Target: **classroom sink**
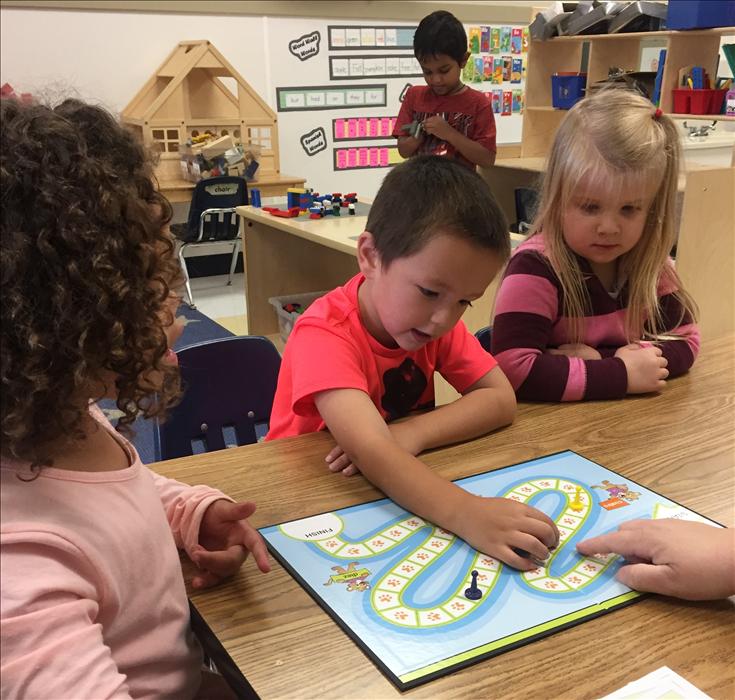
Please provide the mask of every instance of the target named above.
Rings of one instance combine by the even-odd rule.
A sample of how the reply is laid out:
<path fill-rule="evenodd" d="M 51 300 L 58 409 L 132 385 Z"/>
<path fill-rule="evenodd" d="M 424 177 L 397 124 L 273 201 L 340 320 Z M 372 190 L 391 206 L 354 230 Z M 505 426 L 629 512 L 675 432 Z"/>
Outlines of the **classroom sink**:
<path fill-rule="evenodd" d="M 735 148 L 735 131 L 722 130 L 718 129 L 711 131 L 704 136 L 691 137 L 687 135 L 682 135 L 681 142 L 685 166 L 689 163 L 714 167 L 728 167 L 734 164 L 733 155 Z"/>

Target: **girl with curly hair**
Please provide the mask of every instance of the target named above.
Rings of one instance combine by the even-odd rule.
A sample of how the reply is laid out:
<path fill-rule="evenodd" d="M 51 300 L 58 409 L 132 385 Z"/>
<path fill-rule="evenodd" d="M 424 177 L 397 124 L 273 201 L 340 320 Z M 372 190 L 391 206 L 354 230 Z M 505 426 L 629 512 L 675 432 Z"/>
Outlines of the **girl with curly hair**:
<path fill-rule="evenodd" d="M 171 347 L 179 332 L 174 322 L 179 274 L 167 228 L 171 208 L 154 186 L 151 162 L 142 146 L 104 110 L 70 99 L 54 108 L 4 98 L 0 103 L 0 170 L 3 207 L 0 222 L 2 396 L 0 466 L 2 509 L 0 544 L 2 587 L 1 625 L 3 697 L 193 698 L 202 691 L 201 652 L 189 628 L 189 609 L 177 549 L 182 547 L 200 569 L 191 584 L 202 588 L 236 572 L 251 551 L 261 572 L 270 569 L 264 542 L 246 520 L 256 508 L 252 503 L 234 503 L 217 490 L 204 486 L 189 486 L 158 476 L 142 464 L 132 445 L 112 428 L 94 402 L 115 397 L 124 431 L 138 414 L 150 417 L 164 412 L 179 395 L 178 367 Z"/>

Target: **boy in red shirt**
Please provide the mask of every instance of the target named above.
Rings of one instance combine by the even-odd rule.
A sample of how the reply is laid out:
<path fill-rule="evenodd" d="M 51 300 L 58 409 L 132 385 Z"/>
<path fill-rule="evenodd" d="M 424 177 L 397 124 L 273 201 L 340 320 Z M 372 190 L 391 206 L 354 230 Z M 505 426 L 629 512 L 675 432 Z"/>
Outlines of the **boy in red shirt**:
<path fill-rule="evenodd" d="M 422 19 L 414 35 L 414 53 L 423 70 L 426 86 L 413 86 L 406 92 L 393 133 L 398 139 L 398 151 L 405 159 L 416 154 L 439 155 L 454 159 L 473 170 L 477 166 L 491 166 L 496 158 L 496 129 L 491 103 L 484 94 L 461 83 L 461 73 L 469 57 L 466 33 L 461 23 L 449 12 L 437 11 Z M 420 124 L 421 128 L 412 135 L 406 127 L 412 124 Z"/>
<path fill-rule="evenodd" d="M 268 440 L 329 429 L 338 444 L 326 457 L 330 470 L 350 475 L 358 471 L 404 508 L 460 536 L 477 549 L 521 570 L 533 569 L 533 559 L 545 560 L 559 537 L 553 522 L 540 511 L 506 498 L 480 498 L 439 477 L 414 456 L 425 450 L 473 438 L 513 422 L 515 410 L 514 392 L 501 369 L 459 319 L 467 307 L 480 298 L 509 255 L 508 227 L 485 182 L 476 174 L 442 157 L 420 156 L 395 167 L 384 180 L 358 242 L 359 275 L 313 303 L 296 323 L 285 349 L 270 424 Z M 454 403 L 392 423 L 417 409 L 434 407 L 433 374 L 436 370 L 463 395 Z"/>

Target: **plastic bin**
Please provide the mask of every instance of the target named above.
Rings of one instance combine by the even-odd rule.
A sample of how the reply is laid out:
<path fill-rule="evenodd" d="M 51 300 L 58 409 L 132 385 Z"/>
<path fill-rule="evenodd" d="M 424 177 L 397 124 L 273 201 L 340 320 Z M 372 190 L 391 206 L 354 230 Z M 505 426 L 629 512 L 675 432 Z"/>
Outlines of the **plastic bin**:
<path fill-rule="evenodd" d="M 552 106 L 557 109 L 569 109 L 578 101 L 584 97 L 587 73 L 559 73 L 551 76 L 552 86 Z"/>
<path fill-rule="evenodd" d="M 668 30 L 699 29 L 730 26 L 735 25 L 735 3 L 730 0 L 669 0 L 668 4 L 666 24 Z"/>
<path fill-rule="evenodd" d="M 285 344 L 297 320 L 313 301 L 327 293 L 325 290 L 319 292 L 305 293 L 272 297 L 268 300 L 275 310 L 278 318 L 279 332 L 281 339 Z M 289 304 L 301 304 L 300 312 L 288 312 L 283 307 Z"/>
<path fill-rule="evenodd" d="M 672 90 L 673 102 L 673 113 L 684 114 L 720 114 L 727 89 L 722 89 L 718 90 L 714 89 L 699 89 L 677 88 Z"/>

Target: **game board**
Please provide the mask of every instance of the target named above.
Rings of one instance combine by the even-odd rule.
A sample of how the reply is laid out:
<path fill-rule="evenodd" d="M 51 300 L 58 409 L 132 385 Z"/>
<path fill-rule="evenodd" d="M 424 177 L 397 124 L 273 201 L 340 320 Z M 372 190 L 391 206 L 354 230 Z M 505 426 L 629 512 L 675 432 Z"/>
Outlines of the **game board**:
<path fill-rule="evenodd" d="M 545 565 L 522 573 L 476 551 L 454 535 L 411 514 L 386 499 L 260 529 L 271 552 L 401 691 L 636 601 L 641 595 L 613 579 L 622 561 L 615 555 L 584 557 L 576 553 L 575 542 L 616 529 L 621 522 L 638 518 L 682 518 L 713 522 L 573 452 L 566 451 L 456 481 L 459 486 L 477 495 L 507 497 L 541 509 L 557 523 L 561 542 Z"/>

